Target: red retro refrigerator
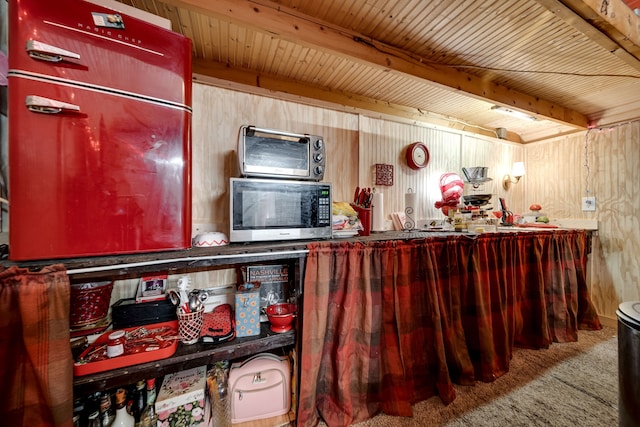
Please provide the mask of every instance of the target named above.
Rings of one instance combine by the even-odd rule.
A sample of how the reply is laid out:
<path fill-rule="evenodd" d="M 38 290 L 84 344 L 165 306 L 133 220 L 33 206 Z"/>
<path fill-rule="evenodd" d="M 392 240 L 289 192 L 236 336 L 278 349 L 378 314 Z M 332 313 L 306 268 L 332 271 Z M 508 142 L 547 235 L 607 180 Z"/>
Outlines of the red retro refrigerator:
<path fill-rule="evenodd" d="M 15 260 L 49 259 L 182 249 L 191 247 L 191 41 L 182 35 L 97 5 L 79 0 L 9 0 L 9 71 L 8 75 L 9 133 L 9 258 Z"/>

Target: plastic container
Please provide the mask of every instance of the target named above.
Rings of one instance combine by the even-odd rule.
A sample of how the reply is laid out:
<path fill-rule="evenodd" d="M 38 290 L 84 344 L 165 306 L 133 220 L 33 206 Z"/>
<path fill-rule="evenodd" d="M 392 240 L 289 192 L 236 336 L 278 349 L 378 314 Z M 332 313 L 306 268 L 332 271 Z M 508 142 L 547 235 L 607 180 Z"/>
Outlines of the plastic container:
<path fill-rule="evenodd" d="M 618 318 L 618 364 L 619 386 L 619 402 L 618 406 L 619 418 L 619 426 L 623 427 L 640 425 L 640 301 L 624 302 L 620 304 L 616 313 Z"/>
<path fill-rule="evenodd" d="M 488 221 L 472 221 L 467 223 L 467 231 L 470 233 L 478 233 L 497 232 L 497 226 Z"/>
<path fill-rule="evenodd" d="M 75 376 L 79 376 L 106 371 L 167 358 L 173 355 L 178 347 L 178 340 L 162 340 L 155 334 L 153 340 L 158 341 L 158 345 L 157 349 L 128 354 L 125 349 L 125 354 L 120 356 L 111 358 L 107 357 L 93 362 L 86 362 L 82 360 L 97 351 L 107 351 L 101 349 L 107 346 L 110 336 L 114 331 L 104 333 L 97 338 L 95 342 L 85 349 L 74 364 L 73 368 Z M 173 321 L 147 325 L 143 326 L 146 330 L 151 331 L 162 328 L 167 330 L 165 334 L 167 337 L 174 336 L 178 333 L 178 325 L 177 321 Z M 123 330 L 127 333 L 131 333 L 141 327 L 134 327 Z M 134 340 L 128 340 L 129 344 L 133 344 Z"/>
<path fill-rule="evenodd" d="M 363 229 L 358 231 L 359 236 L 369 236 L 371 231 L 371 208 L 363 208 L 357 205 L 351 205 L 356 212 L 360 221 L 362 225 Z"/>

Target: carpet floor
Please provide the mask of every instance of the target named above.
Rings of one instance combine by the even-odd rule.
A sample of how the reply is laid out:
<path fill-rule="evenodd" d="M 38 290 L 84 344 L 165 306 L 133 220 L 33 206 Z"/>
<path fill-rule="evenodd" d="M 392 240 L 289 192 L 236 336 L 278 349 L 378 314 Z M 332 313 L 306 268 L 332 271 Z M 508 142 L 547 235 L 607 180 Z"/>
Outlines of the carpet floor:
<path fill-rule="evenodd" d="M 538 350 L 516 349 L 510 365 L 510 372 L 491 383 L 478 382 L 472 386 L 455 386 L 457 399 L 446 407 L 437 396 L 413 405 L 413 417 L 397 417 L 381 414 L 371 419 L 354 425 L 354 427 L 399 427 L 414 426 L 418 427 L 443 426 L 452 427 L 553 426 L 610 427 L 618 425 L 618 365 L 616 328 L 605 326 L 601 331 L 580 331 L 577 343 L 555 343 L 548 349 Z"/>

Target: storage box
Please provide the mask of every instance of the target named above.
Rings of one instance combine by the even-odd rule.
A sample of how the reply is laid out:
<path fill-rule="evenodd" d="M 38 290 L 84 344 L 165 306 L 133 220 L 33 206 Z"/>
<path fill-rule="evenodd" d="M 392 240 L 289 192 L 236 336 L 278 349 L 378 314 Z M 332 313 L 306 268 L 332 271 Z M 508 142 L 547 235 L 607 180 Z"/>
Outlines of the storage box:
<path fill-rule="evenodd" d="M 109 281 L 94 282 L 71 285 L 70 322 L 70 327 L 75 328 L 96 323 L 107 317 L 113 286 L 113 282 Z"/>
<path fill-rule="evenodd" d="M 158 425 L 173 427 L 183 426 L 198 427 L 206 427 L 205 404 L 206 382 L 206 366 L 199 367 L 166 375 L 158 393 L 155 406 L 158 417 Z"/>
<path fill-rule="evenodd" d="M 210 312 L 216 307 L 223 304 L 228 304 L 233 307 L 235 302 L 234 297 L 236 290 L 235 285 L 228 285 L 219 287 L 202 289 L 208 294 L 207 300 L 205 302 L 205 313 Z"/>
<path fill-rule="evenodd" d="M 236 335 L 238 337 L 254 336 L 260 334 L 260 297 L 259 284 L 247 283 L 239 286 L 235 296 Z"/>
<path fill-rule="evenodd" d="M 114 329 L 119 329 L 156 323 L 177 320 L 176 307 L 168 300 L 164 300 L 140 303 L 136 303 L 134 297 L 117 301 L 112 307 L 112 320 Z"/>

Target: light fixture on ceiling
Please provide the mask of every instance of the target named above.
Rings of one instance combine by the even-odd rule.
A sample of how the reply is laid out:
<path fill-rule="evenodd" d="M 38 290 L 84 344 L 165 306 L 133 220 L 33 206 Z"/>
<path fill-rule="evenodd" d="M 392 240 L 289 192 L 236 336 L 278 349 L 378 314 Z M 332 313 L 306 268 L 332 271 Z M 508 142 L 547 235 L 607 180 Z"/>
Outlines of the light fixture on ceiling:
<path fill-rule="evenodd" d="M 503 187 L 506 191 L 510 189 L 511 184 L 517 184 L 522 176 L 525 174 L 524 162 L 514 162 L 512 169 L 511 175 L 508 174 L 504 176 L 503 181 Z"/>
<path fill-rule="evenodd" d="M 538 119 L 531 115 L 515 110 L 506 107 L 494 105 L 496 106 L 491 107 L 491 110 L 507 115 L 524 120 L 532 121 L 536 121 Z"/>

